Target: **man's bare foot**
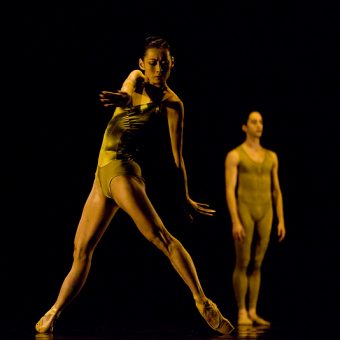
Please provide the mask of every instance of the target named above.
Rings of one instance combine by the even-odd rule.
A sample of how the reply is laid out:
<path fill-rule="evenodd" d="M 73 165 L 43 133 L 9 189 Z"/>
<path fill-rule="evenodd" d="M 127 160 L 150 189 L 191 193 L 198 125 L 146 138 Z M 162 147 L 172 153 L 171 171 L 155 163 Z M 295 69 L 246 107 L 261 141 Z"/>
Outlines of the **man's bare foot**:
<path fill-rule="evenodd" d="M 253 323 L 253 322 L 248 316 L 248 314 L 246 310 L 240 310 L 238 314 L 238 325 L 252 325 Z"/>
<path fill-rule="evenodd" d="M 269 326 L 272 324 L 268 321 L 260 317 L 255 313 L 249 312 L 248 314 L 250 319 L 256 324 L 258 325 Z"/>

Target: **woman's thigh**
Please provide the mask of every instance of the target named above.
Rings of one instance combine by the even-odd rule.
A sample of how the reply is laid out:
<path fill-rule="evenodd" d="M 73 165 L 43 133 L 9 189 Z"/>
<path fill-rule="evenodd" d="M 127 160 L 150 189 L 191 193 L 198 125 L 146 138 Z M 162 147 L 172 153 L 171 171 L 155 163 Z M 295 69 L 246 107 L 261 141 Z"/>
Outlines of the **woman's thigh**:
<path fill-rule="evenodd" d="M 118 209 L 117 204 L 112 200 L 107 198 L 102 192 L 97 179 L 95 179 L 90 193 L 84 206 L 75 236 L 75 246 L 81 250 L 92 250 L 97 244 L 107 228 Z"/>
<path fill-rule="evenodd" d="M 165 236 L 169 234 L 166 230 L 164 225 L 148 197 L 146 193 L 144 183 L 133 177 L 122 176 L 118 176 L 111 181 L 111 191 L 114 199 L 118 206 L 124 210 L 133 220 L 138 228 L 145 237 L 149 239 L 156 237 L 161 233 Z"/>

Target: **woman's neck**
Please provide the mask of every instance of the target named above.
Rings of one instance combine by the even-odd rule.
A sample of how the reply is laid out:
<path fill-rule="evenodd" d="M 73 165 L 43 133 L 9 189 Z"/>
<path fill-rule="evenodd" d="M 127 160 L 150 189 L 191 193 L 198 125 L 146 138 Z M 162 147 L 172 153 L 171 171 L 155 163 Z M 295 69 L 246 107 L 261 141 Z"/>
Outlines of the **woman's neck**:
<path fill-rule="evenodd" d="M 150 98 L 153 102 L 159 102 L 163 99 L 166 88 L 166 83 L 165 85 L 161 87 L 157 87 L 149 83 L 145 83 L 145 91 L 146 93 Z"/>

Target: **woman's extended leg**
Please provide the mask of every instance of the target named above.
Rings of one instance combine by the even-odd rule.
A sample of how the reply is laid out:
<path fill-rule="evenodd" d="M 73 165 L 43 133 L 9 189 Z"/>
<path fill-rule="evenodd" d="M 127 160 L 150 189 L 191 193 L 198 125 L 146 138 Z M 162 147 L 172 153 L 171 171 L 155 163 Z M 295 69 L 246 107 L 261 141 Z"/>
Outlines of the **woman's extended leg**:
<path fill-rule="evenodd" d="M 56 301 L 50 310 L 40 319 L 36 325 L 36 330 L 40 333 L 52 332 L 54 322 L 64 308 L 77 296 L 84 284 L 87 278 L 90 269 L 92 257 L 95 248 L 119 207 L 111 200 L 107 199 L 103 194 L 96 180 L 95 180 L 91 191 L 85 204 L 76 233 L 74 243 L 73 263 L 71 268 L 62 285 Z"/>
<path fill-rule="evenodd" d="M 168 232 L 147 196 L 145 191 L 144 184 L 140 182 L 136 179 L 123 176 L 119 176 L 112 180 L 111 185 L 111 190 L 114 199 L 118 206 L 129 214 L 142 234 L 168 257 L 172 265 L 190 289 L 196 302 L 197 308 L 212 328 L 224 334 L 231 332 L 234 328 L 227 319 L 223 317 L 214 303 L 206 297 L 201 286 L 194 264 L 191 257 L 180 242 Z"/>

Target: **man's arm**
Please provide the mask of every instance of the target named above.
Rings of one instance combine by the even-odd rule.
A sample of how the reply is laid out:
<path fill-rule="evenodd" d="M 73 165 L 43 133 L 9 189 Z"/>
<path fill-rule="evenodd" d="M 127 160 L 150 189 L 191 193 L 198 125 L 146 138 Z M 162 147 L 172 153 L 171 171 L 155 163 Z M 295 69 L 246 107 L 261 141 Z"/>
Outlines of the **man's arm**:
<path fill-rule="evenodd" d="M 234 149 L 227 154 L 225 161 L 225 176 L 226 194 L 227 206 L 229 211 L 232 224 L 232 234 L 235 240 L 242 241 L 245 236 L 245 232 L 239 217 L 237 206 L 236 192 L 236 188 L 238 175 L 238 168 L 239 158 L 238 154 Z"/>
<path fill-rule="evenodd" d="M 278 158 L 275 152 L 272 152 L 274 163 L 272 170 L 272 195 L 275 209 L 278 221 L 278 233 L 279 241 L 282 241 L 284 238 L 286 233 L 284 219 L 283 203 L 283 199 L 279 181 L 278 170 L 279 165 Z"/>

